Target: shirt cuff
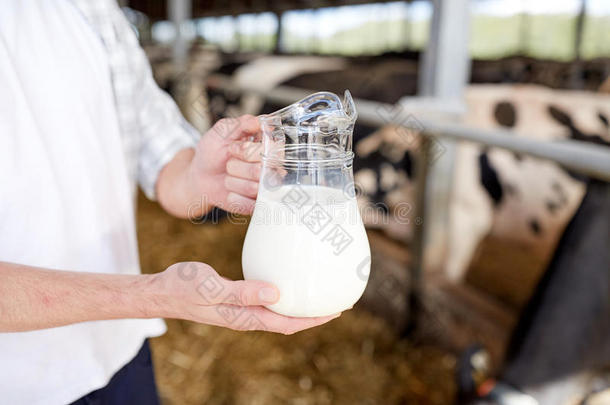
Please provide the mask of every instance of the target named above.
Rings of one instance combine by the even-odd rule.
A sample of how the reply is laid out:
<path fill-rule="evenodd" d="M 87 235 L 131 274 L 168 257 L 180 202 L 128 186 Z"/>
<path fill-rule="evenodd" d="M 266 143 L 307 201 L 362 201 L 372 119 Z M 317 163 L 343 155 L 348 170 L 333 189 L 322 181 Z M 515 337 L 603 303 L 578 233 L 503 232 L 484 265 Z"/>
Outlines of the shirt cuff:
<path fill-rule="evenodd" d="M 195 148 L 200 137 L 200 133 L 184 120 L 182 125 L 176 127 L 174 133 L 157 137 L 141 147 L 139 168 L 138 173 L 138 181 L 141 188 L 145 195 L 152 201 L 156 201 L 156 184 L 161 171 L 174 157 L 179 152 L 184 149 Z"/>

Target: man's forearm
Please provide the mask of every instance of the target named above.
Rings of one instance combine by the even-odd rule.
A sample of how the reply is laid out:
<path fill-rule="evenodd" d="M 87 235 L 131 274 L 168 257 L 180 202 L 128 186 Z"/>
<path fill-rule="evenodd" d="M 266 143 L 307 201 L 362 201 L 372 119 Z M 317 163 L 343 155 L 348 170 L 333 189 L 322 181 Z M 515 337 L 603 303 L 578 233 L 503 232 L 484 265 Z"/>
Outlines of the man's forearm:
<path fill-rule="evenodd" d="M 166 316 L 156 304 L 156 297 L 163 295 L 154 281 L 155 275 L 127 275 L 87 273 L 51 270 L 0 262 L 0 332 L 11 332 L 32 330 L 60 326 L 84 321 L 129 318 L 149 318 Z"/>
<path fill-rule="evenodd" d="M 195 189 L 189 172 L 194 153 L 194 149 L 184 149 L 176 154 L 172 160 L 164 167 L 159 176 L 157 183 L 156 190 L 157 198 L 161 206 L 169 213 L 180 218 L 191 218 L 200 216 L 205 214 L 212 208 Z"/>
<path fill-rule="evenodd" d="M 232 281 L 222 277 L 207 264 L 194 262 L 177 263 L 154 275 L 127 275 L 87 273 L 51 270 L 0 262 L 0 333 L 36 330 L 72 324 L 84 321 L 143 318 L 176 318 L 240 330 L 263 330 L 289 334 L 325 323 L 339 315 L 323 317 L 303 318 L 289 317 L 274 313 L 263 307 L 276 303 L 280 296 L 276 287 L 263 281 L 249 280 Z M 225 314 L 234 312 L 236 305 L 242 308 L 237 312 L 244 315 L 237 319 Z"/>

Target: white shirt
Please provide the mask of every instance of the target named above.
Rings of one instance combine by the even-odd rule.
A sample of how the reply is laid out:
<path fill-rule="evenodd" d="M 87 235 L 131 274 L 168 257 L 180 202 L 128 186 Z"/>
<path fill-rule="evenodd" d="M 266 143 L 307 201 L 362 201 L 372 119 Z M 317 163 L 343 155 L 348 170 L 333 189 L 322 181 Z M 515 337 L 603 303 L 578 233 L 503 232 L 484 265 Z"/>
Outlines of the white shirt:
<path fill-rule="evenodd" d="M 0 260 L 49 268 L 102 273 L 136 274 L 140 272 L 135 227 L 134 200 L 135 178 L 139 176 L 131 160 L 143 160 L 136 154 L 146 148 L 146 139 L 126 142 L 126 132 L 118 115 L 115 82 L 107 45 L 81 11 L 67 0 L 3 0 L 0 14 Z M 164 334 L 165 326 L 161 319 L 96 321 L 31 332 L 0 334 L 0 402 L 14 404 L 67 404 L 107 384 L 113 374 L 135 356 L 145 338 Z M 172 139 L 155 141 L 157 145 L 169 145 L 147 156 L 150 168 L 146 175 L 145 188 L 151 196 L 157 173 L 176 151 L 194 142 L 183 135 Z M 177 113 L 172 103 L 164 122 L 169 125 Z M 183 127 L 182 121 L 174 119 L 174 127 Z M 173 131 L 182 135 L 189 131 L 183 128 Z M 136 109 L 146 111 L 146 105 L 135 105 Z M 161 104 L 167 103 L 167 95 L 161 95 Z"/>

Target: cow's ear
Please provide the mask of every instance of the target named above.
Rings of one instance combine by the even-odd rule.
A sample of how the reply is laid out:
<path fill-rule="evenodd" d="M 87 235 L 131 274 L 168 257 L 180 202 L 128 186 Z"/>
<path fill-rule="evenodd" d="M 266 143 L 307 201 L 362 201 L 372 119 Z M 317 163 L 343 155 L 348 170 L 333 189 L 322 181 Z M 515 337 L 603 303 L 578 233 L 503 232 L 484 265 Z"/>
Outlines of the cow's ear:
<path fill-rule="evenodd" d="M 573 125 L 571 117 L 566 113 L 560 109 L 554 106 L 550 105 L 548 108 L 548 111 L 552 118 L 562 125 L 564 126 L 573 127 Z"/>
<path fill-rule="evenodd" d="M 610 128 L 610 124 L 609 120 L 607 116 L 601 112 L 598 112 L 598 117 L 600 120 L 604 125 L 607 129 Z"/>

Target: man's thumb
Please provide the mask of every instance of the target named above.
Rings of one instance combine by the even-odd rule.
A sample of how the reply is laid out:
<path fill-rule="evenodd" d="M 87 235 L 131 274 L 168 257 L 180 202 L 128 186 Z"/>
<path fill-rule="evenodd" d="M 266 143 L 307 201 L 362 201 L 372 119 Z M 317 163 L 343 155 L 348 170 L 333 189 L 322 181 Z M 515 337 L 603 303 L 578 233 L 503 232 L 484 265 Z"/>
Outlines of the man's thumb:
<path fill-rule="evenodd" d="M 231 283 L 234 285 L 233 289 L 233 293 L 238 299 L 239 303 L 238 305 L 246 306 L 267 305 L 274 304 L 279 300 L 280 294 L 278 289 L 272 284 L 261 281 L 251 280 L 242 280 Z"/>

